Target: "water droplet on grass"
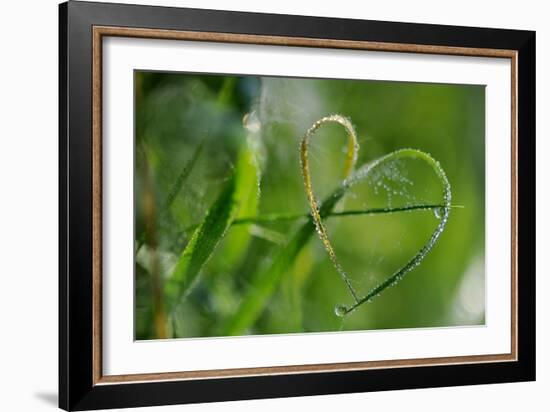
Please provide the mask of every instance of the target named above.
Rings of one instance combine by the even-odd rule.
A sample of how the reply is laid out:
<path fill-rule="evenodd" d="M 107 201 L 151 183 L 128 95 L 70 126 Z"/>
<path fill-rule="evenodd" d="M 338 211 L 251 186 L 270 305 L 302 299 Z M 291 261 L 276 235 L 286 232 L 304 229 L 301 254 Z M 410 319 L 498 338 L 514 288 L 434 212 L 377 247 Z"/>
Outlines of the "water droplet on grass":
<path fill-rule="evenodd" d="M 340 317 L 343 317 L 347 312 L 347 307 L 344 305 L 338 304 L 340 305 L 336 305 L 334 309 L 336 315 Z"/>

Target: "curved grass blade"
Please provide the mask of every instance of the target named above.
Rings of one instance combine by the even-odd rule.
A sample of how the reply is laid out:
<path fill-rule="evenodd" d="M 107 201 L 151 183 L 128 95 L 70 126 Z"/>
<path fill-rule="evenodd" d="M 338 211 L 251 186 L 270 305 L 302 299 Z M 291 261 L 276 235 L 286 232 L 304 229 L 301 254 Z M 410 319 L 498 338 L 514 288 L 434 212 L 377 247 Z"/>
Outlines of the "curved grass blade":
<path fill-rule="evenodd" d="M 412 258 L 403 266 L 361 298 L 349 307 L 342 305 L 335 306 L 335 313 L 339 316 L 343 316 L 348 314 L 356 309 L 363 304 L 369 302 L 376 297 L 387 288 L 396 284 L 409 272 L 419 265 L 434 246 L 441 235 L 447 223 L 450 213 L 452 207 L 451 202 L 452 198 L 451 191 L 451 187 L 447 177 L 439 162 L 428 154 L 419 150 L 413 149 L 400 149 L 385 156 L 380 159 L 382 162 L 404 158 L 410 158 L 423 160 L 431 167 L 441 182 L 443 187 L 443 194 L 442 192 L 444 206 L 438 209 L 436 214 L 440 219 L 439 223 L 428 240 Z M 365 171 L 360 171 L 349 179 L 342 184 L 348 188 L 362 180 L 372 169 Z"/>
<path fill-rule="evenodd" d="M 359 147 L 355 130 L 349 119 L 337 114 L 333 114 L 322 118 L 318 120 L 307 130 L 302 139 L 300 145 L 300 158 L 302 175 L 304 180 L 305 191 L 310 208 L 311 215 L 315 224 L 316 230 L 331 261 L 346 285 L 350 293 L 357 303 L 358 298 L 354 289 L 348 276 L 342 267 L 334 251 L 321 217 L 319 211 L 319 206 L 314 196 L 309 164 L 308 149 L 310 140 L 318 129 L 325 124 L 330 123 L 340 124 L 346 130 L 348 137 L 348 149 L 346 155 L 343 178 L 347 179 L 352 172 L 356 163 Z"/>

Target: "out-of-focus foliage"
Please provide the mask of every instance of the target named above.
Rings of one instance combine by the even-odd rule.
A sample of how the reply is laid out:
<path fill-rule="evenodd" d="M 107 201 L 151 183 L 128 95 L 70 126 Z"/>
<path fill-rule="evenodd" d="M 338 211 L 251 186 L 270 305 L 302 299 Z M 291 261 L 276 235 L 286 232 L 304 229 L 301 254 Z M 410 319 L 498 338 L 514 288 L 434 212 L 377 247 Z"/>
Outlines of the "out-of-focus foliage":
<path fill-rule="evenodd" d="M 426 84 L 372 81 L 301 79 L 136 72 L 136 160 L 135 165 L 136 339 L 233 335 L 469 325 L 484 324 L 484 166 L 484 90 L 483 86 Z M 357 167 L 401 148 L 415 148 L 426 152 L 439 161 L 451 184 L 454 206 L 444 232 L 425 259 L 396 285 L 342 318 L 335 314 L 335 305 L 354 303 L 348 289 L 331 262 L 308 217 L 309 209 L 300 168 L 299 143 L 305 132 L 316 120 L 335 112 L 352 119 L 360 143 Z M 386 214 L 327 216 L 324 220 L 332 245 L 355 290 L 362 296 L 400 268 L 425 244 L 440 221 L 435 209 Z M 413 158 L 392 162 L 377 169 L 335 202 L 333 212 L 442 203 L 441 182 L 427 163 Z M 336 124 L 321 127 L 311 142 L 309 158 L 315 198 L 323 200 L 341 184 L 347 144 L 345 131 Z"/>

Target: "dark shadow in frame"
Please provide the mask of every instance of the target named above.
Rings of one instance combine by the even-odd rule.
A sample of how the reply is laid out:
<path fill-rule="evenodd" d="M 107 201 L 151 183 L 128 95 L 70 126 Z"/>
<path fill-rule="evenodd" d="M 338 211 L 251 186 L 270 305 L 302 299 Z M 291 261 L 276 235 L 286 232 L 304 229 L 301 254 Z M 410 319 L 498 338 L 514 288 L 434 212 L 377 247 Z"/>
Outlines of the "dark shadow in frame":
<path fill-rule="evenodd" d="M 535 32 L 523 31 L 279 15 L 97 3 L 70 2 L 60 5 L 59 46 L 60 69 L 59 218 L 59 297 L 59 407 L 69 410 L 77 410 L 281 397 L 535 380 Z M 512 291 L 512 354 L 504 355 L 407 361 L 366 362 L 353 364 L 296 366 L 242 370 L 108 377 L 101 375 L 101 264 L 101 171 L 101 123 L 100 86 L 101 37 L 105 35 L 135 37 L 185 39 L 296 46 L 345 48 L 408 52 L 487 56 L 511 58 L 513 63 L 512 140 L 517 146 L 512 159 L 513 205 L 512 228 L 517 235 L 512 239 Z"/>

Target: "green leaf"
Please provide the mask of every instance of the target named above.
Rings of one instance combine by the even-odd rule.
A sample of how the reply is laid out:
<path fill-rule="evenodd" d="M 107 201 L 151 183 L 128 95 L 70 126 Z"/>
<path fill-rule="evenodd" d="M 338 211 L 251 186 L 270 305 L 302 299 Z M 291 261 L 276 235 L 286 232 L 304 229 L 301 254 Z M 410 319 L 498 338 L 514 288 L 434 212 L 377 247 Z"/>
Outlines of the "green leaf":
<path fill-rule="evenodd" d="M 223 256 L 224 266 L 231 268 L 236 267 L 247 249 L 250 241 L 252 224 L 247 224 L 235 225 L 234 223 L 243 217 L 248 216 L 256 216 L 259 202 L 258 189 L 258 181 L 256 161 L 250 148 L 241 155 L 247 159 L 241 160 L 255 170 L 248 170 L 249 174 L 246 179 L 246 183 L 241 185 L 239 197 L 241 206 L 237 214 L 233 220 L 231 229 L 226 235 L 223 242 L 220 246 L 219 255 Z"/>
<path fill-rule="evenodd" d="M 235 169 L 224 185 L 219 195 L 209 209 L 204 219 L 195 230 L 189 242 L 181 254 L 175 267 L 165 286 L 165 294 L 169 308 L 173 308 L 191 289 L 204 265 L 208 260 L 224 236 L 234 220 L 239 216 L 241 208 L 245 205 L 249 205 L 251 196 L 255 198 L 257 189 L 256 178 L 256 171 L 251 152 L 247 149 L 243 149 L 240 153 Z M 246 212 L 250 212 L 250 208 L 245 206 Z"/>

